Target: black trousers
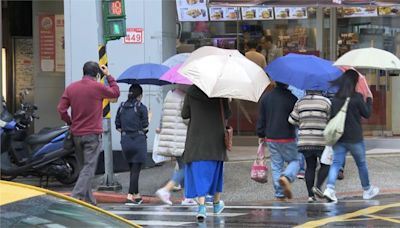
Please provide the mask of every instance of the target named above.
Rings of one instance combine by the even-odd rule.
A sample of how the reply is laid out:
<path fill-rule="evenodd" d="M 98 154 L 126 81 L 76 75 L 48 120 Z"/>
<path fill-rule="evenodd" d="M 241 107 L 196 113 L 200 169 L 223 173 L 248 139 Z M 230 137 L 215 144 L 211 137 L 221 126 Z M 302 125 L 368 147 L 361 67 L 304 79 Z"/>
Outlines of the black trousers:
<path fill-rule="evenodd" d="M 130 181 L 129 190 L 129 194 L 138 194 L 139 192 L 139 177 L 142 166 L 142 163 L 129 163 L 130 173 Z"/>
<path fill-rule="evenodd" d="M 305 179 L 309 198 L 314 196 L 314 194 L 312 191 L 312 187 L 314 187 L 315 181 L 315 175 L 318 162 L 321 157 L 322 153 L 322 151 L 301 151 L 304 155 L 306 162 L 306 166 Z M 320 189 L 326 178 L 329 172 L 329 167 L 331 166 L 320 163 L 320 169 L 318 170 L 316 187 Z"/>

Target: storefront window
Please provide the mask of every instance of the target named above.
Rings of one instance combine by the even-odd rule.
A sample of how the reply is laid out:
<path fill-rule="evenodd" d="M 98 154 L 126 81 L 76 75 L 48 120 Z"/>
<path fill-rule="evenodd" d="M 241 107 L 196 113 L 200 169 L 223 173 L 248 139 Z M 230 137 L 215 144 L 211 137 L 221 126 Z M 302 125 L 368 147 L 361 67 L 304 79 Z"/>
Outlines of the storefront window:
<path fill-rule="evenodd" d="M 221 21 L 181 22 L 181 38 L 177 48 L 177 52 L 190 52 L 202 46 L 207 45 L 230 49 L 237 49 L 243 53 L 247 52 L 247 40 L 256 40 L 259 44 L 259 49 L 262 53 L 260 39 L 264 36 L 271 36 L 275 45 L 282 50 L 282 54 L 293 53 L 311 54 L 328 59 L 335 60 L 348 51 L 353 49 L 373 46 L 400 55 L 400 26 L 399 7 L 386 7 L 379 14 L 375 7 L 368 7 L 334 8 L 322 7 L 323 24 L 317 22 L 317 8 L 313 7 L 303 8 L 296 8 L 295 14 L 303 19 L 286 19 L 293 7 L 284 8 L 277 17 L 276 10 L 274 19 L 262 20 L 248 20 L 244 19 L 256 17 L 259 11 L 254 10 L 242 11 L 241 19 L 234 21 Z M 400 120 L 393 118 L 393 114 L 400 113 L 400 108 L 394 107 L 395 103 L 400 101 L 400 97 L 393 93 L 396 88 L 400 90 L 400 77 L 394 76 L 385 76 L 385 72 L 370 71 L 363 71 L 366 75 L 374 96 L 373 116 L 364 122 L 367 135 L 400 134 Z M 254 135 L 258 115 L 256 103 L 243 101 L 232 101 L 233 116 L 231 123 L 237 131 L 236 134 L 247 135 Z M 337 16 L 330 17 L 334 11 Z"/>
<path fill-rule="evenodd" d="M 399 56 L 400 52 L 400 18 L 395 16 L 381 16 L 377 17 L 338 18 L 338 52 L 339 56 L 353 49 L 360 48 L 373 47 L 386 50 Z M 394 88 L 399 88 L 400 84 L 398 73 L 394 72 L 388 72 L 373 70 L 364 70 L 362 71 L 366 76 L 374 97 L 372 116 L 367 120 L 363 120 L 365 135 L 384 136 L 390 136 L 394 134 L 399 134 L 400 130 L 399 128 L 400 124 L 398 118 L 394 118 L 400 111 L 396 106 L 400 100 L 396 94 L 399 91 Z"/>

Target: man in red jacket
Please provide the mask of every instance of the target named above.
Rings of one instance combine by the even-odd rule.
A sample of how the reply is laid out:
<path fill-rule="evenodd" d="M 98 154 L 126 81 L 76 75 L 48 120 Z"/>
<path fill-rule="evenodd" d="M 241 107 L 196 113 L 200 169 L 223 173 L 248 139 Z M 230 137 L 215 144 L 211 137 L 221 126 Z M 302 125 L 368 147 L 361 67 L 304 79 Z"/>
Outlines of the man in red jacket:
<path fill-rule="evenodd" d="M 91 188 L 99 154 L 101 150 L 101 136 L 103 131 L 102 124 L 102 103 L 103 99 L 107 99 L 118 98 L 120 94 L 119 88 L 115 80 L 110 74 L 106 66 L 102 65 L 101 67 L 95 62 L 89 61 L 84 64 L 83 71 L 84 75 L 82 79 L 69 85 L 65 90 L 62 96 L 57 108 L 62 120 L 71 126 L 71 131 L 74 138 L 75 150 L 78 160 L 83 166 L 80 172 L 78 180 L 72 192 L 72 197 L 88 202 L 95 205 L 97 200 L 93 197 Z M 102 71 L 109 83 L 109 87 L 98 82 Z M 69 108 L 71 108 L 71 117 L 68 113 Z"/>

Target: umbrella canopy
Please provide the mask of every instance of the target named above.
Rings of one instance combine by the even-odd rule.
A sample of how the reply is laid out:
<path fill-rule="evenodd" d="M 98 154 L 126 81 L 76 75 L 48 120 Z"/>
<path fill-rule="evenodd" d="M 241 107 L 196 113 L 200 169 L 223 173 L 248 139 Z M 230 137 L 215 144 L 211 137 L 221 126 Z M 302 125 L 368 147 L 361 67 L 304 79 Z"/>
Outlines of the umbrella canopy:
<path fill-rule="evenodd" d="M 228 50 L 209 46 L 205 46 L 198 49 L 191 54 L 178 71 L 180 73 L 191 81 L 210 97 L 220 97 L 240 99 L 256 102 L 258 101 L 263 92 L 270 82 L 263 69 L 253 62 L 249 60 L 239 52 L 236 50 Z"/>
<path fill-rule="evenodd" d="M 173 56 L 172 56 L 163 62 L 162 64 L 167 66 L 171 68 L 172 67 L 177 65 L 178 64 L 182 64 L 190 55 L 190 53 L 179 53 L 181 54 L 177 54 Z"/>
<path fill-rule="evenodd" d="M 160 80 L 163 80 L 171 83 L 178 84 L 188 85 L 192 85 L 193 83 L 176 71 L 183 65 L 181 64 L 179 64 L 173 67 L 160 77 Z"/>
<path fill-rule="evenodd" d="M 142 64 L 134 65 L 130 67 L 126 70 L 118 77 L 117 82 L 119 82 L 131 84 L 135 83 L 142 84 L 161 85 L 170 84 L 167 82 L 159 79 L 163 74 L 169 70 L 170 69 L 166 66 L 159 64 L 148 63 L 146 64 Z"/>
<path fill-rule="evenodd" d="M 400 70 L 400 61 L 398 57 L 391 53 L 387 51 L 370 47 L 372 48 L 362 48 L 353 50 L 346 53 L 337 60 L 334 64 L 336 66 L 349 66 L 357 68 L 377 69 L 388 70 Z"/>
<path fill-rule="evenodd" d="M 351 69 L 356 71 L 357 72 L 359 76 L 358 81 L 356 87 L 356 91 L 362 94 L 365 99 L 372 96 L 372 93 L 369 87 L 366 77 L 358 71 L 352 67 L 340 67 L 340 69 L 344 72 L 347 70 Z"/>
<path fill-rule="evenodd" d="M 333 80 L 339 77 L 343 73 L 336 67 L 334 67 L 330 61 L 311 55 L 290 54 L 278 58 L 269 64 L 265 69 L 267 73 L 273 80 L 287 84 L 303 90 L 317 90 L 328 91 L 331 87 L 329 81 Z"/>

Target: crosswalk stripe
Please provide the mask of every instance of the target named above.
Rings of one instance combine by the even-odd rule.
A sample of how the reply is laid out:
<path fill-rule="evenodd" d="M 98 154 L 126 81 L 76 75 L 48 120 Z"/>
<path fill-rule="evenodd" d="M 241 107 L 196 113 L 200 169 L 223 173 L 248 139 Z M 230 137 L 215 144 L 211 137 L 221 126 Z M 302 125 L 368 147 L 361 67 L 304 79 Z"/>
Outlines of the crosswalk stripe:
<path fill-rule="evenodd" d="M 182 226 L 192 224 L 194 224 L 194 222 L 178 222 L 166 221 L 150 220 L 152 221 L 144 220 L 130 220 L 130 221 L 140 225 L 147 226 Z"/>
<path fill-rule="evenodd" d="M 239 206 L 225 206 L 225 209 L 274 209 L 279 210 L 279 209 L 283 210 L 293 208 L 289 206 L 251 206 L 241 205 Z M 158 205 L 155 207 L 162 208 L 197 208 L 197 205 L 193 206 L 177 205 Z M 139 206 L 134 206 L 135 209 L 136 208 L 153 208 L 156 206 L 152 205 L 141 205 Z M 133 207 L 131 206 L 120 206 L 117 208 L 124 209 L 132 209 Z M 209 205 L 205 206 L 208 208 L 212 208 L 214 206 Z"/>
<path fill-rule="evenodd" d="M 119 215 L 151 215 L 170 216 L 193 216 L 197 215 L 197 212 L 171 212 L 165 211 L 167 212 L 157 211 L 116 211 L 112 210 L 109 212 Z M 215 215 L 212 213 L 207 213 L 207 216 L 211 216 L 228 217 L 233 217 L 238 216 L 245 215 L 248 213 L 223 213 L 216 215 Z"/>

